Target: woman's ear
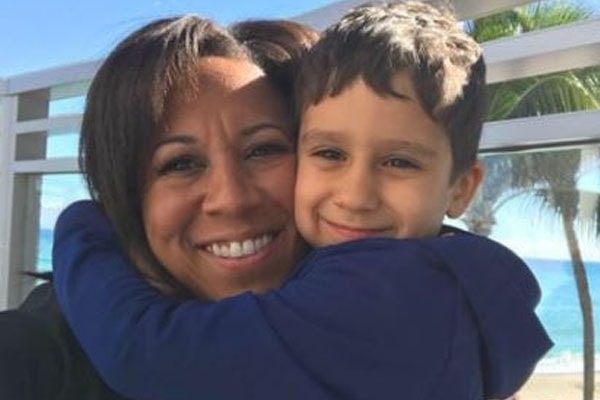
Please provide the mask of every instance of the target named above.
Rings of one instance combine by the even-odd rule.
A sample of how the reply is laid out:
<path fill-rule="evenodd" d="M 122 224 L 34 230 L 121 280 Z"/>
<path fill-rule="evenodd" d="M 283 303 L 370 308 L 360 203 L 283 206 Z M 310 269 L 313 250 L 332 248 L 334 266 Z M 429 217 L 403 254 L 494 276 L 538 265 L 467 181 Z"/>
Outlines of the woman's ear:
<path fill-rule="evenodd" d="M 474 165 L 459 175 L 451 185 L 451 194 L 446 215 L 451 218 L 458 218 L 463 214 L 471 202 L 477 191 L 484 175 L 484 166 L 478 159 Z"/>

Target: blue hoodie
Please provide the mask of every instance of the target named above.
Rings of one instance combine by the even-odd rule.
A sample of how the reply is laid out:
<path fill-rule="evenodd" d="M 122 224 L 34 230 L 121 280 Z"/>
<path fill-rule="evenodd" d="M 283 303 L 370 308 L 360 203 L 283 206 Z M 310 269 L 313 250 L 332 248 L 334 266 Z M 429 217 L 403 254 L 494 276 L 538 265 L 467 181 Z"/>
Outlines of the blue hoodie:
<path fill-rule="evenodd" d="M 125 396 L 137 399 L 398 399 L 452 399 L 469 400 L 510 397 L 526 381 L 537 362 L 553 344 L 533 311 L 540 298 L 540 288 L 526 265 L 508 249 L 488 239 L 457 230 L 452 235 L 429 239 L 401 240 L 381 238 L 364 240 L 313 250 L 281 288 L 262 295 L 245 293 L 217 302 L 173 300 L 150 287 L 128 262 L 107 219 L 93 202 L 77 202 L 64 211 L 57 222 L 53 255 L 56 294 L 66 318 L 90 359 L 109 386 Z"/>

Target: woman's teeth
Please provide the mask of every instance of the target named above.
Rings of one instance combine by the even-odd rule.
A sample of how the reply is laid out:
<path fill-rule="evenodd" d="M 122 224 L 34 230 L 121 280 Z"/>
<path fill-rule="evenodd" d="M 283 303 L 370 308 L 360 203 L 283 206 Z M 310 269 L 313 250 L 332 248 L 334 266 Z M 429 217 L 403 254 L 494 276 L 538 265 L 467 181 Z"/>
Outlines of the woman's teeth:
<path fill-rule="evenodd" d="M 258 238 L 245 240 L 240 242 L 236 241 L 218 244 L 214 243 L 205 247 L 207 251 L 219 257 L 228 258 L 238 258 L 248 256 L 256 253 L 273 240 L 273 234 L 266 234 Z"/>

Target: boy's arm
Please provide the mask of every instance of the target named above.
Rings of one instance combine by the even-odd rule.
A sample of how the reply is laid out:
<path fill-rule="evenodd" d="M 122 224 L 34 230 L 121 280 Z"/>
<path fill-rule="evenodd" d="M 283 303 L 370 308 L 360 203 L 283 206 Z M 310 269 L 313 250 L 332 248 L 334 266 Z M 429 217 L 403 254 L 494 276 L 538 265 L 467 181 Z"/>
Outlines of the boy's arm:
<path fill-rule="evenodd" d="M 534 311 L 541 298 L 541 291 L 537 281 L 531 271 L 519 257 L 501 244 L 476 235 L 459 231 L 458 235 L 450 236 L 441 240 L 431 240 L 424 243 L 432 252 L 443 255 L 445 266 L 455 277 L 473 311 L 477 325 L 482 348 L 481 355 L 485 398 L 504 398 L 516 392 L 532 372 L 536 364 L 553 345 L 550 339 Z"/>
<path fill-rule="evenodd" d="M 330 398 L 322 387 L 291 360 L 263 317 L 255 297 L 247 294 L 215 303 L 198 301 L 180 302 L 163 295 L 147 284 L 128 262 L 121 251 L 114 231 L 95 203 L 84 201 L 73 204 L 61 214 L 56 226 L 53 252 L 54 284 L 59 303 L 76 336 L 100 374 L 111 387 L 128 397 L 150 399 L 197 399 L 199 394 L 206 398 L 285 398 L 292 392 L 297 399 L 321 399 Z M 277 371 L 277 380 L 267 378 Z"/>
<path fill-rule="evenodd" d="M 420 392 L 425 384 L 423 378 L 441 370 L 438 354 L 447 351 L 446 337 L 452 329 L 452 311 L 458 295 L 457 287 L 444 275 L 432 270 L 413 268 L 419 281 L 428 281 L 427 290 L 412 284 L 408 269 L 398 274 L 396 266 L 373 263 L 369 252 L 359 252 L 341 263 L 335 251 L 318 251 L 282 289 L 259 297 L 248 293 L 213 303 L 194 301 L 181 303 L 160 294 L 143 281 L 121 254 L 115 235 L 106 219 L 93 203 L 83 202 L 72 206 L 62 214 L 56 226 L 54 251 L 55 281 L 57 295 L 76 336 L 107 383 L 120 393 L 134 398 L 179 399 L 195 398 L 199 395 L 209 398 L 284 398 L 288 399 L 363 398 L 379 398 Z M 426 353 L 413 354 L 424 339 L 428 344 Z M 423 257 L 415 246 L 412 260 L 407 263 L 416 265 L 416 260 Z M 436 290 L 436 301 L 425 301 L 430 295 L 430 290 Z"/>
<path fill-rule="evenodd" d="M 479 373 L 477 329 L 471 329 L 473 318 L 464 303 L 462 289 L 437 254 L 417 241 L 378 240 L 344 245 L 316 251 L 283 288 L 263 296 L 245 294 L 215 303 L 188 302 L 179 303 L 159 294 L 145 283 L 120 254 L 115 236 L 105 218 L 91 202 L 72 205 L 61 217 L 57 226 L 54 260 L 58 296 L 77 336 L 107 382 L 125 395 L 144 398 L 195 398 L 199 395 L 222 398 L 388 398 L 401 394 L 406 397 L 418 396 L 435 381 L 442 391 L 454 390 L 460 399 Z M 525 371 L 516 369 L 509 374 L 511 384 L 502 386 L 515 391 L 514 381 L 522 382 L 530 371 L 532 356 Z M 461 329 L 474 336 L 470 342 L 449 340 Z M 540 331 L 525 331 L 534 342 L 540 338 Z M 498 328 L 519 331 L 519 320 L 513 325 Z M 450 360 L 440 356 L 451 351 L 459 354 Z M 454 375 L 468 379 L 464 385 L 457 384 Z M 452 365 L 461 367 L 454 371 Z"/>

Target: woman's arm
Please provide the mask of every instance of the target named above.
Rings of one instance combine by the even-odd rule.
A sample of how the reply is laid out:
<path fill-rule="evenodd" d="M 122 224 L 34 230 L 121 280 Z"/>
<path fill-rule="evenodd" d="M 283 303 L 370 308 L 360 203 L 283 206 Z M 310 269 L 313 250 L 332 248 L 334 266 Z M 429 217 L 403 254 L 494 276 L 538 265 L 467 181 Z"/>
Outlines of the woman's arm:
<path fill-rule="evenodd" d="M 105 380 L 119 392 L 135 398 L 195 398 L 199 395 L 220 398 L 394 398 L 400 393 L 407 398 L 419 396 L 434 386 L 447 396 L 455 392 L 459 399 L 480 396 L 479 365 L 479 350 L 481 329 L 488 329 L 471 310 L 472 302 L 461 286 L 461 280 L 437 253 L 448 250 L 431 248 L 419 241 L 397 241 L 382 239 L 343 245 L 316 251 L 282 289 L 260 296 L 245 294 L 215 303 L 178 302 L 160 294 L 147 285 L 122 256 L 112 228 L 92 202 L 72 205 L 60 218 L 55 233 L 54 263 L 57 294 L 76 335 Z M 511 307 L 521 309 L 526 322 L 506 316 L 511 324 L 498 324 L 499 335 L 511 330 L 514 347 L 520 350 L 524 341 L 530 346 L 516 360 L 499 359 L 503 366 L 483 383 L 486 391 L 506 396 L 512 393 L 524 380 L 548 346 L 546 337 L 532 311 L 539 292 L 534 281 Z M 513 275 L 522 266 L 511 266 L 504 275 Z M 512 349 L 511 343 L 499 347 L 504 351 Z M 484 300 L 483 313 L 489 311 Z"/>

